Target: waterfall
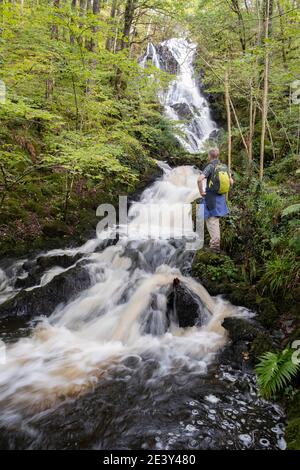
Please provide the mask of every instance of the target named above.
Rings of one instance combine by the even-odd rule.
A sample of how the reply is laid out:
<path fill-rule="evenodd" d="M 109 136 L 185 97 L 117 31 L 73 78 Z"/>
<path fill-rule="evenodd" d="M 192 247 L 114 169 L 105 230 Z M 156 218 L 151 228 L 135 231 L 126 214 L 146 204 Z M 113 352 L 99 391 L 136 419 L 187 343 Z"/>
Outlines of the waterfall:
<path fill-rule="evenodd" d="M 205 148 L 205 144 L 209 139 L 214 137 L 218 127 L 212 119 L 207 99 L 202 94 L 195 75 L 194 69 L 194 65 L 196 53 L 196 45 L 184 39 L 173 38 L 163 42 L 157 48 L 151 43 L 148 44 L 146 52 L 141 61 L 143 68 L 149 62 L 159 69 L 176 74 L 176 77 L 170 84 L 166 92 L 159 92 L 159 98 L 161 103 L 164 107 L 166 115 L 173 121 L 177 122 L 178 132 L 177 138 L 185 149 L 191 153 L 196 153 L 201 151 Z"/>
<path fill-rule="evenodd" d="M 17 308 L 24 299 L 36 308 L 45 294 L 54 297 L 59 281 L 75 269 L 88 273 L 89 286 L 57 303 L 55 307 L 47 309 L 47 303 L 43 302 L 43 312 L 33 313 L 34 323 L 19 337 L 7 345 L 5 365 L 0 364 L 0 445 L 30 448 L 93 448 L 122 449 L 281 448 L 283 435 L 280 411 L 257 396 L 253 376 L 225 366 L 213 366 L 219 353 L 229 340 L 222 324 L 224 318 L 232 316 L 249 317 L 249 312 L 234 306 L 220 298 L 213 298 L 201 284 L 187 274 L 193 257 L 190 240 L 199 237 L 193 231 L 190 204 L 198 198 L 197 180 L 200 171 L 190 165 L 172 169 L 167 163 L 159 162 L 164 175 L 142 193 L 139 200 L 131 204 L 127 230 L 122 232 L 122 227 L 114 227 L 120 238 L 112 244 L 105 244 L 101 238 L 91 239 L 79 248 L 55 249 L 43 254 L 44 259 L 55 260 L 48 269 L 41 270 L 37 257 L 17 261 L 9 267 L 3 264 L 0 270 L 0 328 L 12 319 L 15 312 L 2 323 L 2 316 L 10 307 Z M 142 65 L 149 60 L 159 68 L 170 68 L 178 75 L 161 98 L 167 115 L 177 121 L 186 118 L 186 123 L 178 125 L 183 132 L 178 138 L 189 152 L 199 152 L 216 127 L 211 119 L 207 100 L 202 96 L 193 73 L 195 46 L 183 39 L 171 39 L 156 47 L 149 43 Z M 180 328 L 177 319 L 169 318 L 169 305 L 174 279 L 196 299 L 197 318 L 193 327 Z M 175 317 L 179 311 L 177 303 L 171 306 Z M 27 287 L 21 288 L 20 281 L 28 279 Z M 67 267 L 59 260 L 71 258 Z"/>

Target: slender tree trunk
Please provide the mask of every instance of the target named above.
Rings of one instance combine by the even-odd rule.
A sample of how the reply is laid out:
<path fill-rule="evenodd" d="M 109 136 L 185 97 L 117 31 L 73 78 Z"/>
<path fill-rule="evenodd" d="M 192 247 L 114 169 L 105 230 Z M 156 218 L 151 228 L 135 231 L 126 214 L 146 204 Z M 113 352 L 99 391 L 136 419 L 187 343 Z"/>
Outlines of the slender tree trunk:
<path fill-rule="evenodd" d="M 98 45 L 97 37 L 96 36 L 98 31 L 98 27 L 96 24 L 92 29 L 92 36 L 90 42 L 89 40 L 88 49 L 92 52 L 96 52 Z M 100 0 L 93 0 L 93 15 L 97 18 L 99 14 L 100 10 Z M 94 80 L 91 78 L 87 80 L 86 93 L 90 93 L 94 84 Z M 96 68 L 97 62 L 95 58 L 92 58 L 90 65 L 91 69 L 91 71 Z"/>
<path fill-rule="evenodd" d="M 80 10 L 80 16 L 83 17 L 84 17 L 86 12 L 87 0 L 79 0 Z M 82 47 L 84 44 L 84 40 L 83 35 L 79 35 L 81 36 L 78 38 L 78 42 Z M 84 25 L 81 21 L 79 24 L 80 29 L 82 29 Z"/>
<path fill-rule="evenodd" d="M 51 38 L 54 39 L 58 40 L 59 36 L 58 25 L 54 23 L 51 28 Z M 53 0 L 53 3 L 54 9 L 58 9 L 60 6 L 60 0 Z"/>
<path fill-rule="evenodd" d="M 239 37 L 240 41 L 243 52 L 247 51 L 246 50 L 246 33 L 243 15 L 239 5 L 239 1 L 237 0 L 231 0 L 231 8 L 236 14 L 238 18 L 239 26 L 239 32 L 240 30 Z"/>
<path fill-rule="evenodd" d="M 75 11 L 77 6 L 77 0 L 72 0 L 71 5 L 72 10 Z M 75 38 L 73 34 L 71 32 L 70 39 L 70 43 L 73 44 L 75 43 Z M 73 24 L 73 21 L 72 22 Z"/>
<path fill-rule="evenodd" d="M 230 102 L 229 85 L 229 79 L 228 70 L 226 70 L 225 75 L 225 79 L 224 83 L 225 87 L 225 100 L 227 119 L 228 144 L 228 155 L 227 162 L 229 170 L 229 172 L 231 168 L 232 152 L 232 135 L 231 114 Z"/>
<path fill-rule="evenodd" d="M 111 9 L 110 16 L 111 21 L 114 23 L 116 16 L 118 0 L 113 0 L 112 3 Z M 107 38 L 106 45 L 106 49 L 109 51 L 111 51 L 113 47 L 114 42 L 114 38 L 110 36 L 110 37 Z M 115 35 L 116 33 L 116 28 L 115 30 Z"/>
<path fill-rule="evenodd" d="M 239 131 L 243 144 L 246 150 L 248 156 L 248 146 L 244 136 L 242 130 L 238 116 L 232 101 L 229 93 L 229 100 L 230 106 L 233 112 L 234 117 Z"/>
<path fill-rule="evenodd" d="M 253 153 L 253 143 L 254 127 L 253 118 L 254 110 L 253 93 L 252 78 L 250 81 L 250 99 L 249 120 L 249 127 L 248 148 L 248 166 L 250 173 L 252 169 Z"/>
<path fill-rule="evenodd" d="M 263 180 L 264 170 L 265 143 L 266 128 L 266 124 L 268 111 L 268 103 L 269 81 L 269 50 L 268 41 L 269 37 L 270 15 L 270 8 L 271 0 L 266 0 L 265 25 L 265 41 L 264 46 L 265 50 L 264 61 L 264 84 L 262 102 L 262 127 L 261 134 L 260 155 L 260 159 L 259 176 L 261 182 Z"/>
<path fill-rule="evenodd" d="M 91 40 L 90 46 L 90 50 L 95 53 L 98 43 L 96 36 L 98 31 L 98 26 L 94 26 L 92 32 L 93 32 L 93 36 Z M 96 16 L 99 14 L 100 10 L 100 0 L 93 0 L 93 15 Z"/>
<path fill-rule="evenodd" d="M 277 3 L 277 5 L 280 17 L 280 21 L 281 41 L 281 49 L 283 64 L 284 67 L 287 71 L 288 66 L 287 65 L 287 59 L 285 45 L 285 35 L 284 22 L 283 18 L 284 12 L 280 2 L 280 0 L 278 0 Z"/>
<path fill-rule="evenodd" d="M 135 11 L 138 5 L 138 0 L 127 0 L 126 3 L 124 18 L 124 25 L 122 39 L 121 45 L 121 49 L 128 48 L 129 48 L 130 44 L 129 39 L 130 33 Z"/>

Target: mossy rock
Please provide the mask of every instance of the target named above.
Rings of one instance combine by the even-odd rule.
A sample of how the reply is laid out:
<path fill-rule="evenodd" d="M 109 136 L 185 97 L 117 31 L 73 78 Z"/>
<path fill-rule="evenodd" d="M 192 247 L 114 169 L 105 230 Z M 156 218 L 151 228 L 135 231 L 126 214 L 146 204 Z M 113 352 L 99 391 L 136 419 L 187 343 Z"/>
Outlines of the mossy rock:
<path fill-rule="evenodd" d="M 218 254 L 205 249 L 197 252 L 193 262 L 192 271 L 193 275 L 201 280 L 206 287 L 214 291 L 219 290 L 215 293 L 224 293 L 224 287 L 229 286 L 230 291 L 230 284 L 238 280 L 239 278 L 239 271 L 232 259 L 228 255 Z"/>
<path fill-rule="evenodd" d="M 258 315 L 258 321 L 265 327 L 270 328 L 275 326 L 277 322 L 279 317 L 279 313 L 274 302 L 270 299 L 265 297 L 256 296 L 256 300 Z"/>
<path fill-rule="evenodd" d="M 287 445 L 289 450 L 300 450 L 300 391 L 298 391 L 291 401 L 290 399 L 287 404 L 287 414 L 288 422 L 286 430 L 286 437 Z"/>
<path fill-rule="evenodd" d="M 298 391 L 294 396 L 292 400 L 289 401 L 287 410 L 287 414 L 289 419 L 300 417 L 300 391 Z"/>
<path fill-rule="evenodd" d="M 42 230 L 44 234 L 48 237 L 53 238 L 68 235 L 70 232 L 69 228 L 66 223 L 65 223 L 61 221 L 54 221 L 48 223 L 44 225 Z"/>
<path fill-rule="evenodd" d="M 255 321 L 242 318 L 233 318 L 226 318 L 223 322 L 223 326 L 228 332 L 231 343 L 227 345 L 220 355 L 220 361 L 231 364 L 235 367 L 241 368 L 249 366 L 253 367 L 257 362 L 258 357 L 263 353 L 273 348 L 273 343 L 269 334 L 259 325 Z"/>
<path fill-rule="evenodd" d="M 257 363 L 260 356 L 261 356 L 265 353 L 273 349 L 273 343 L 271 337 L 265 332 L 260 332 L 253 341 L 251 345 L 250 352 L 251 357 L 254 363 Z"/>
<path fill-rule="evenodd" d="M 231 283 L 230 287 L 230 291 L 227 296 L 231 303 L 239 306 L 243 306 L 251 310 L 256 310 L 256 291 L 254 286 L 251 286 L 245 282 L 238 283 Z"/>
<path fill-rule="evenodd" d="M 286 435 L 285 435 L 287 443 L 287 446 L 289 450 L 300 450 L 300 417 L 289 420 L 286 429 Z M 299 412 L 300 414 L 300 409 Z"/>

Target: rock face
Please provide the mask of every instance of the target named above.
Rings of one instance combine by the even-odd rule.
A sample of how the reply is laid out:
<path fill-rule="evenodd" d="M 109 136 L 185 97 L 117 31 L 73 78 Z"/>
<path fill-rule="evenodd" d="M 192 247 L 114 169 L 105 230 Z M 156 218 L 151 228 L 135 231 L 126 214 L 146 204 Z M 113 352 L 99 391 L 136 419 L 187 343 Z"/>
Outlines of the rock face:
<path fill-rule="evenodd" d="M 168 316 L 170 320 L 172 318 L 178 321 L 179 327 L 184 328 L 194 326 L 197 322 L 198 326 L 201 322 L 199 308 L 199 304 L 194 298 L 188 289 L 184 285 L 180 284 L 178 280 L 174 280 L 173 290 L 170 294 L 168 300 Z"/>
<path fill-rule="evenodd" d="M 157 46 L 157 48 L 158 56 L 163 58 L 164 59 L 160 61 L 161 63 L 161 67 L 165 72 L 176 75 L 175 74 L 179 73 L 180 69 L 178 62 L 176 60 L 167 47 L 162 44 L 161 44 Z"/>
<path fill-rule="evenodd" d="M 176 112 L 181 119 L 184 120 L 190 120 L 194 118 L 192 111 L 187 103 L 182 103 L 176 103 L 172 105 L 172 107 Z"/>
<path fill-rule="evenodd" d="M 49 256 L 40 256 L 35 260 L 24 263 L 23 268 L 28 272 L 28 276 L 25 278 L 18 277 L 15 283 L 15 288 L 19 289 L 26 288 L 39 284 L 42 275 L 48 270 L 52 268 L 57 266 L 65 269 L 68 268 L 74 264 L 83 256 L 79 254 L 74 256 L 65 255 Z"/>
<path fill-rule="evenodd" d="M 90 277 L 88 271 L 82 266 L 76 266 L 61 274 L 54 277 L 49 283 L 44 286 L 19 292 L 16 296 L 0 305 L 0 319 L 5 319 L 13 317 L 23 317 L 27 319 L 43 315 L 49 316 L 58 305 L 70 300 L 77 294 L 83 290 L 87 289 L 90 285 Z"/>

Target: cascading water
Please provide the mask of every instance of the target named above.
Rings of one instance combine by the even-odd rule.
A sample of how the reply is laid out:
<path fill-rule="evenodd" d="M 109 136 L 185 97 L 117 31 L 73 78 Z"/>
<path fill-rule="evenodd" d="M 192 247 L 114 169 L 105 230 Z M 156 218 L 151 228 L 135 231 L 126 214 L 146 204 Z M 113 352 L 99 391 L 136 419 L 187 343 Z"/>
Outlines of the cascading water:
<path fill-rule="evenodd" d="M 172 169 L 166 164 L 160 163 L 164 175 L 143 193 L 139 201 L 130 205 L 128 231 L 121 231 L 119 241 L 109 245 L 99 237 L 76 249 L 53 250 L 37 258 L 19 261 L 9 266 L 2 263 L 0 273 L 0 332 L 4 331 L 2 338 L 8 338 L 5 364 L 0 364 L 0 448 L 12 448 L 177 449 L 241 449 L 284 448 L 282 414 L 280 409 L 258 397 L 252 373 L 237 371 L 217 361 L 218 354 L 227 342 L 227 335 L 222 323 L 226 316 L 249 317 L 249 311 L 231 305 L 220 298 L 212 298 L 204 287 L 186 274 L 193 255 L 186 244 L 198 235 L 193 234 L 191 216 L 185 208 L 198 197 L 197 182 L 198 170 L 188 166 Z M 197 318 L 193 327 L 179 328 L 180 313 L 170 298 L 174 279 L 187 291 L 197 306 Z M 185 65 L 181 64 L 177 85 L 172 85 L 173 95 L 183 96 L 180 82 L 184 73 L 190 74 L 192 61 L 189 57 Z M 171 40 L 167 45 L 181 59 L 186 42 Z M 191 88 L 185 98 L 190 105 L 200 97 Z M 67 282 L 73 275 L 80 290 L 72 290 Z M 22 335 L 13 322 L 15 312 L 22 323 Z M 63 288 L 65 293 L 62 301 L 59 295 Z M 203 123 L 197 114 L 196 122 Z"/>
<path fill-rule="evenodd" d="M 207 140 L 213 137 L 217 129 L 217 125 L 213 122 L 207 100 L 202 94 L 196 79 L 193 65 L 195 60 L 196 50 L 196 45 L 184 39 L 175 38 L 164 41 L 157 49 L 152 43 L 148 44 L 147 51 L 141 61 L 141 65 L 145 67 L 148 61 L 158 68 L 172 73 L 177 72 L 176 79 L 171 82 L 166 92 L 162 92 L 158 95 L 167 115 L 171 120 L 178 121 L 185 121 L 178 125 L 180 132 L 178 139 L 186 150 L 191 153 L 196 153 L 202 151 Z"/>
<path fill-rule="evenodd" d="M 149 220 L 147 208 L 149 204 L 172 206 L 191 202 L 197 197 L 196 184 L 198 172 L 191 167 L 179 167 L 172 170 L 164 164 L 164 176 L 143 193 L 139 202 L 132 204 L 129 226 L 138 226 L 141 239 L 134 239 L 130 230 L 128 237 L 124 236 L 114 245 L 101 249 L 101 240 L 96 239 L 75 250 L 53 250 L 43 256 L 48 259 L 69 256 L 77 258 L 76 264 L 88 270 L 91 286 L 51 312 L 46 311 L 29 335 L 7 346 L 7 364 L 0 366 L 1 447 L 52 448 L 84 447 L 103 448 L 277 448 L 282 446 L 281 411 L 257 397 L 252 376 L 245 373 L 242 377 L 245 387 L 241 390 L 237 387 L 238 379 L 227 367 L 214 370 L 213 362 L 219 350 L 225 345 L 227 338 L 222 322 L 227 315 L 247 316 L 248 312 L 230 305 L 220 299 L 213 299 L 199 283 L 182 273 L 192 254 L 186 251 L 186 238 L 170 239 L 165 238 L 166 229 L 173 230 L 173 220 L 167 216 L 164 220 L 163 237 L 154 237 L 150 226 L 158 221 Z M 181 329 L 175 318 L 168 318 L 168 298 L 174 278 L 178 279 L 199 302 L 198 319 L 194 327 Z M 46 286 L 73 267 L 61 269 L 53 268 L 39 275 Z M 11 279 L 20 272 L 24 279 L 24 269 L 31 264 L 27 261 L 14 270 Z M 27 293 L 38 292 L 42 296 L 42 281 L 28 288 Z M 1 308 L 15 299 L 11 299 L 0 305 L 0 318 L 3 312 Z M 11 286 L 10 295 L 20 296 Z M 152 234 L 147 241 L 146 233 Z"/>

